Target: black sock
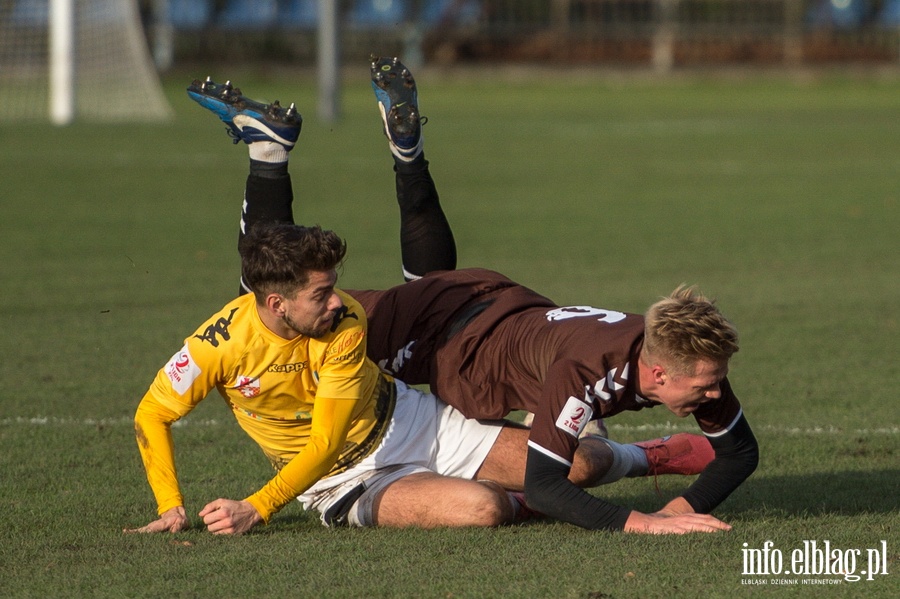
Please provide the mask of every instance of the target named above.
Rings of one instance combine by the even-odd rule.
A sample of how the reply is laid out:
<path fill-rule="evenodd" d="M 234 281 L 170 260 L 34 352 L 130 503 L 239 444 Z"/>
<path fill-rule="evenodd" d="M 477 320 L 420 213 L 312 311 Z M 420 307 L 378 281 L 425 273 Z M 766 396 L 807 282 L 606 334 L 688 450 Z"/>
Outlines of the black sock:
<path fill-rule="evenodd" d="M 292 183 L 287 167 L 288 163 L 269 163 L 250 160 L 250 173 L 247 178 L 238 241 L 255 225 L 262 222 L 276 222 L 293 223 L 292 204 L 293 200 Z M 240 293 L 249 292 L 242 283 L 240 287 Z"/>
<path fill-rule="evenodd" d="M 419 277 L 436 270 L 452 270 L 456 268 L 457 256 L 455 242 L 449 223 L 440 205 L 437 191 L 428 169 L 428 164 L 423 154 L 411 163 L 402 163 L 398 161 L 395 165 L 397 197 L 400 210 L 401 220 L 400 235 L 402 263 L 406 280 Z"/>

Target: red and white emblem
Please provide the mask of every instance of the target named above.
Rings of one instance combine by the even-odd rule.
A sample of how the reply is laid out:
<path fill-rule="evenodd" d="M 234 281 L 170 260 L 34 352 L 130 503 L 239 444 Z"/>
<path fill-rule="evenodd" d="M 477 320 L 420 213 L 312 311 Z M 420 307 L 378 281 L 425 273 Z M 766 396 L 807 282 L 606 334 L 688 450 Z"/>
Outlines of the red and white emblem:
<path fill-rule="evenodd" d="M 235 388 L 240 391 L 243 396 L 247 398 L 252 398 L 258 396 L 261 390 L 259 378 L 256 378 L 240 375 L 237 384 Z"/>
<path fill-rule="evenodd" d="M 559 416 L 556 422 L 557 427 L 576 438 L 578 438 L 593 415 L 593 410 L 591 406 L 583 401 L 573 396 L 570 396 Z"/>
<path fill-rule="evenodd" d="M 164 367 L 164 372 L 171 382 L 173 388 L 178 394 L 182 395 L 189 389 L 196 378 L 201 374 L 201 370 L 193 359 L 189 351 L 187 344 L 185 344 L 182 349 L 175 353 L 169 361 Z"/>

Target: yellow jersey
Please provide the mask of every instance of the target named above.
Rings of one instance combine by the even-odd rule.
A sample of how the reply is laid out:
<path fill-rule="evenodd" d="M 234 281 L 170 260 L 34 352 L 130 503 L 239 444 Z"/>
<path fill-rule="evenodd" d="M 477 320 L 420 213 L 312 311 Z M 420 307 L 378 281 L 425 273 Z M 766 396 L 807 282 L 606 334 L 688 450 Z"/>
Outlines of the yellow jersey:
<path fill-rule="evenodd" d="M 303 336 L 287 340 L 270 331 L 261 321 L 253 294 L 244 295 L 229 303 L 197 329 L 159 372 L 139 405 L 135 419 L 138 443 L 160 514 L 183 503 L 175 471 L 170 425 L 190 412 L 214 389 L 224 398 L 242 429 L 257 443 L 279 473 L 260 490 L 247 498 L 265 520 L 322 477 L 345 469 L 376 448 L 389 422 L 394 400 L 392 380 L 366 357 L 366 315 L 358 303 L 343 291 L 337 291 L 344 305 L 329 333 L 316 339 Z"/>

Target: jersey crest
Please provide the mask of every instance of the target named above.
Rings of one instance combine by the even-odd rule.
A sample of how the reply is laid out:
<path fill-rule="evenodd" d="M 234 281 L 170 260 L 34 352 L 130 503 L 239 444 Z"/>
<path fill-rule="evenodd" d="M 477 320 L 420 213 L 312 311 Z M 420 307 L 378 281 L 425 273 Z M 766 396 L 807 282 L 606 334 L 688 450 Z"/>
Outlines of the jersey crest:
<path fill-rule="evenodd" d="M 256 377 L 252 377 L 243 375 L 239 375 L 237 380 L 236 389 L 245 397 L 249 399 L 257 396 L 261 392 L 260 379 Z"/>

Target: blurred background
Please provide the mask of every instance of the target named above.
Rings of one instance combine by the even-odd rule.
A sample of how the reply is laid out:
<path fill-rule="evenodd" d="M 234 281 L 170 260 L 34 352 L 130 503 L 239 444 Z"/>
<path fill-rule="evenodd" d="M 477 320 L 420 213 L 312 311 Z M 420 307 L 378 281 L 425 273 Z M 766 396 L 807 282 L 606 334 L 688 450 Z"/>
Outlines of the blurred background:
<path fill-rule="evenodd" d="M 308 68 L 320 73 L 323 117 L 336 118 L 338 72 L 346 61 L 357 64 L 372 51 L 402 56 L 410 66 L 564 66 L 664 73 L 708 69 L 797 69 L 842 67 L 888 70 L 900 68 L 900 0 L 218 0 L 0 0 L 0 99 L 5 107 L 0 119 L 49 118 L 63 124 L 77 117 L 109 119 L 166 119 L 172 114 L 157 89 L 156 76 L 188 69 L 193 65 L 226 64 L 230 66 Z M 159 99 L 159 107 L 128 113 L 129 97 L 109 103 L 111 93 Z M 99 109 L 89 95 L 91 89 L 110 106 Z"/>
<path fill-rule="evenodd" d="M 899 57 L 900 0 L 348 0 L 328 3 L 337 5 L 344 53 L 365 53 L 370 46 L 390 47 L 403 56 L 436 63 L 533 62 L 656 68 L 662 70 L 688 66 L 763 64 L 801 65 L 840 61 L 897 62 Z M 141 0 L 142 13 L 160 69 L 184 60 L 215 58 L 253 58 L 297 64 L 314 62 L 316 29 L 321 20 L 320 0 Z"/>

